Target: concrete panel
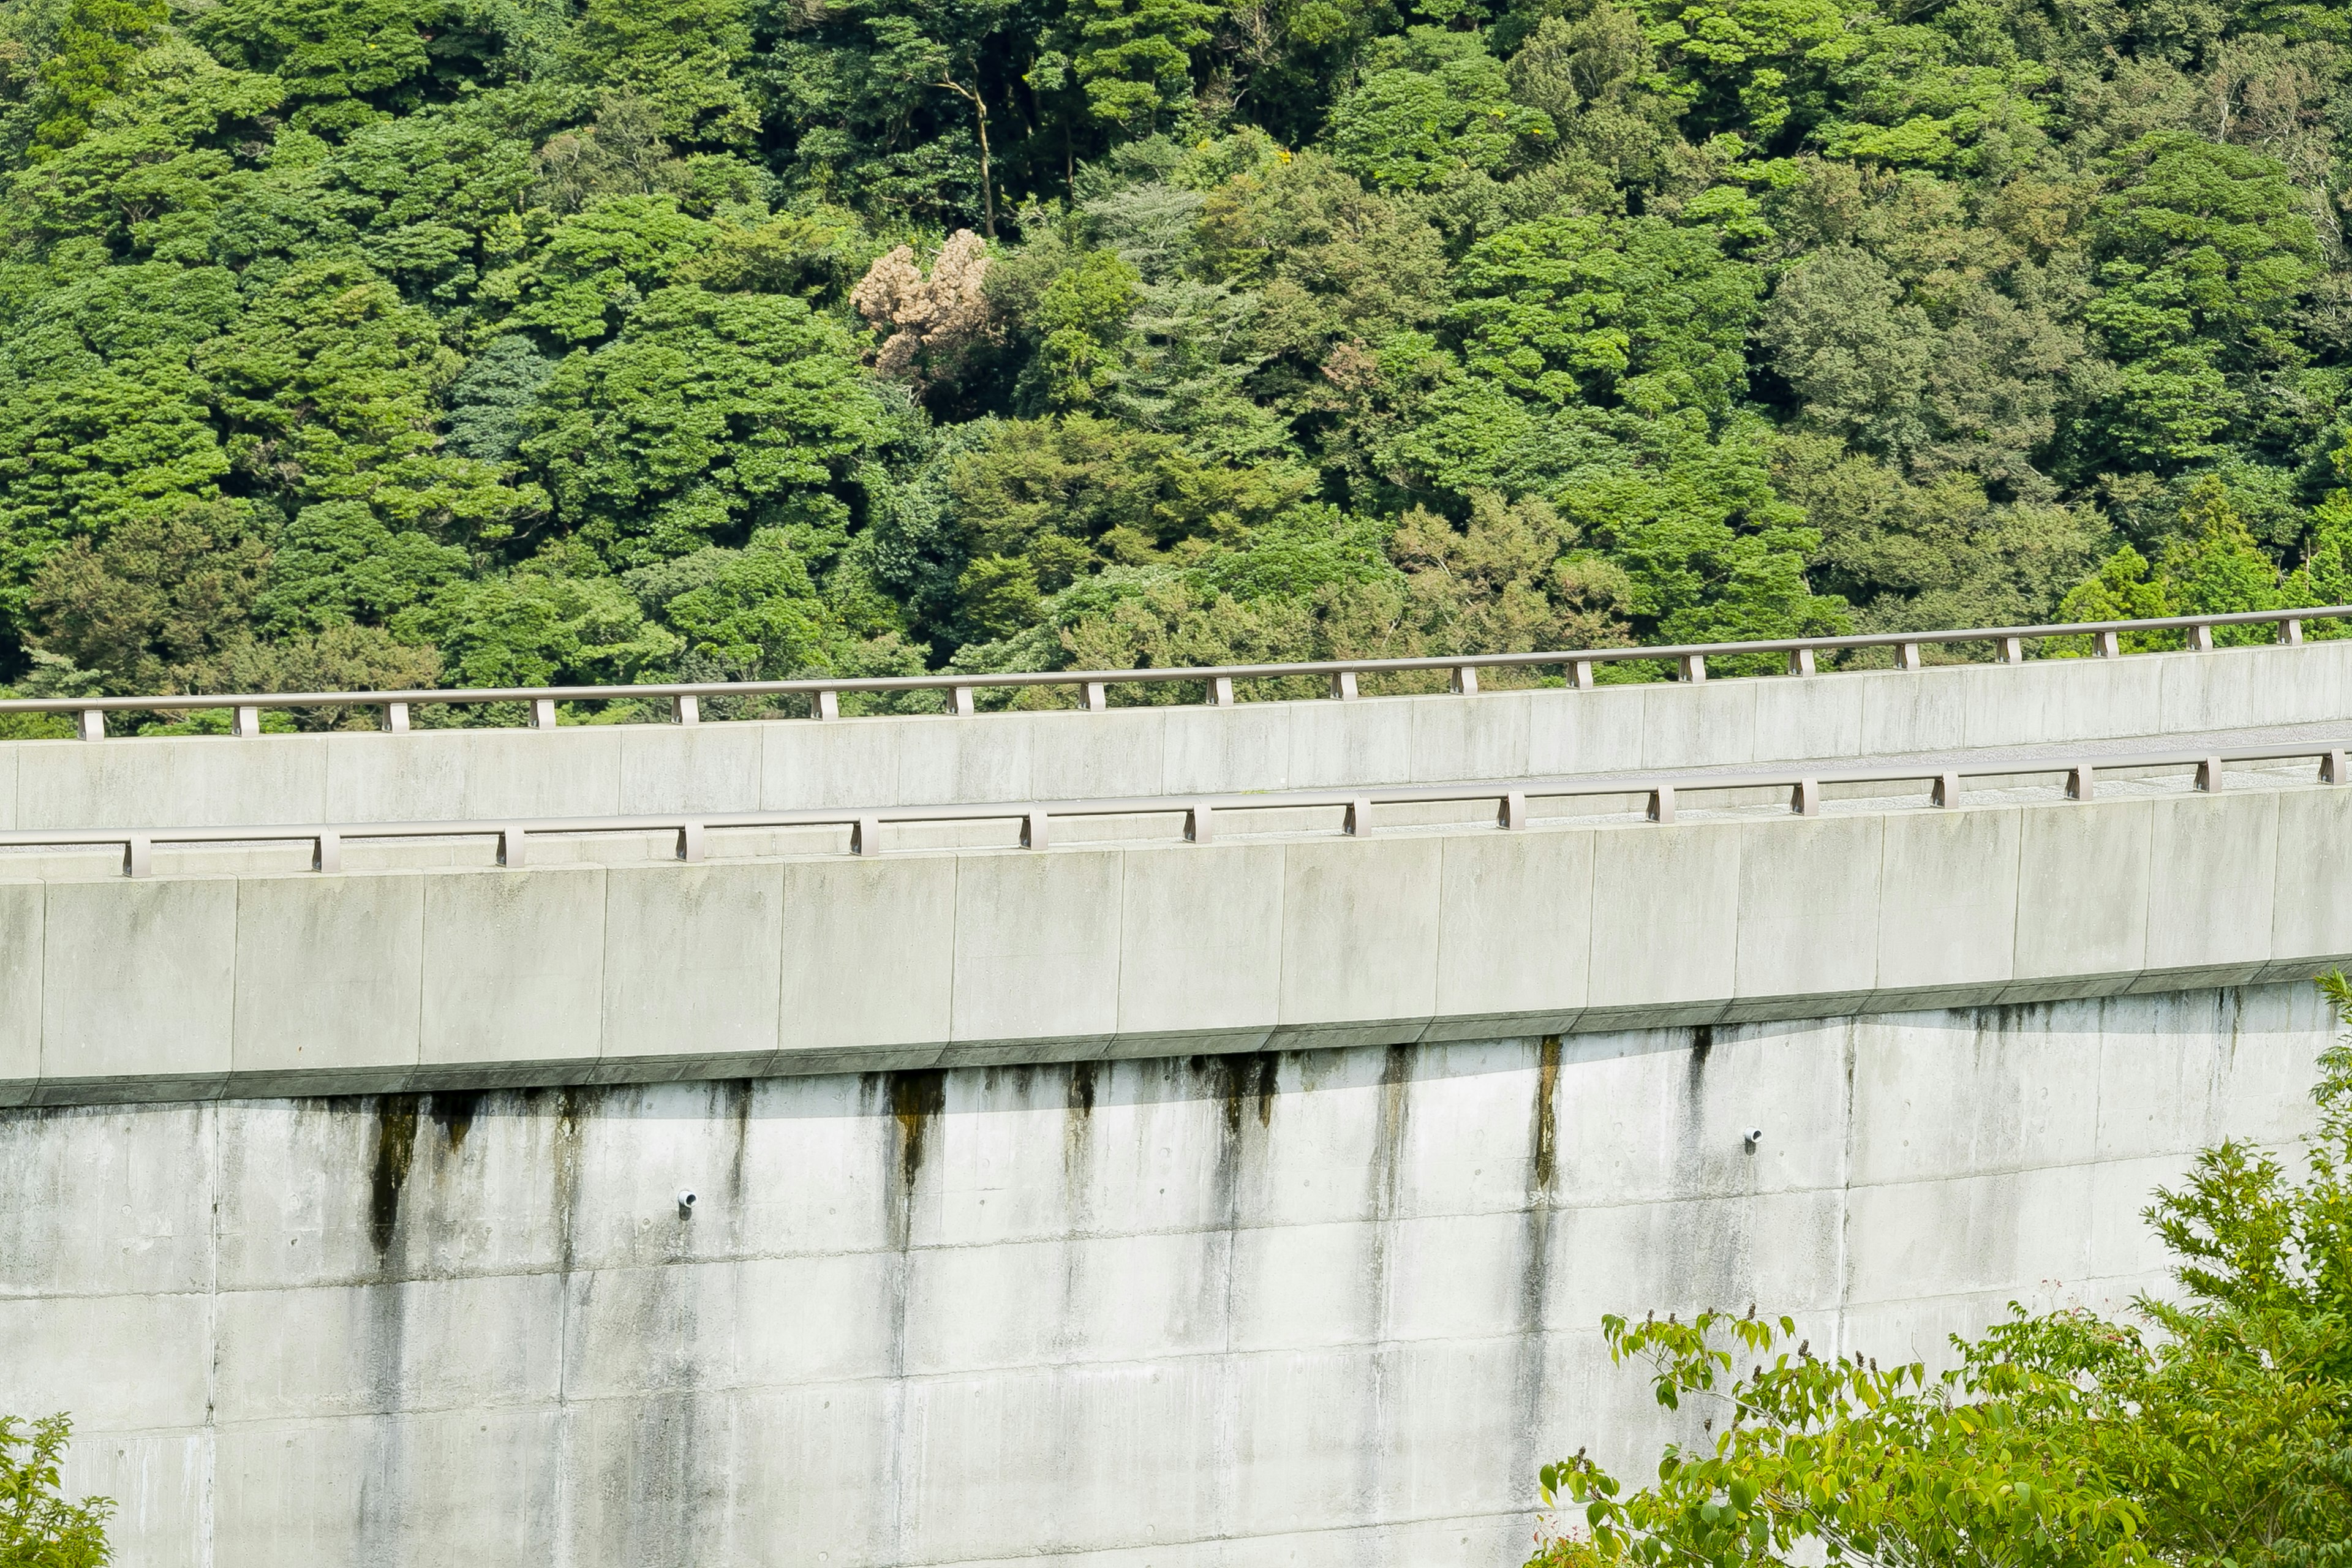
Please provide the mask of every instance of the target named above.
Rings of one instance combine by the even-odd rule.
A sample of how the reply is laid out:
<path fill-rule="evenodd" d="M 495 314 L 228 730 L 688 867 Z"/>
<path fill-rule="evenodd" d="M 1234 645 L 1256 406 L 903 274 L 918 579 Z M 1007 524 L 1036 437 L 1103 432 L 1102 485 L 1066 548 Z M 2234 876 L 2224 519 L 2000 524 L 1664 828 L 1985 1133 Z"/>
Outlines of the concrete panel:
<path fill-rule="evenodd" d="M 1402 783 L 1411 780 L 1414 705 L 1439 698 L 1381 698 L 1351 701 L 1311 700 L 1282 705 L 1291 725 L 1288 761 L 1291 786 L 1303 789 L 1334 787 L 1349 784 Z"/>
<path fill-rule="evenodd" d="M 1045 800 L 1103 798 L 1156 795 L 1161 791 L 1164 773 L 1162 736 L 1166 710 L 1154 708 L 1124 708 L 1096 713 L 1081 711 L 1039 713 L 1024 717 L 1031 731 L 1030 784 L 1035 798 Z"/>
<path fill-rule="evenodd" d="M 2017 984 L 2056 977 L 2089 979 L 2136 973 L 2146 961 L 2154 802 L 2138 798 L 2021 808 L 2016 955 L 2011 995 L 2025 998 L 2031 994 Z"/>
<path fill-rule="evenodd" d="M 2153 800 L 2146 967 L 2157 971 L 2234 964 L 2257 964 L 2270 958 L 2277 859 L 2280 795 L 2263 791 Z"/>
<path fill-rule="evenodd" d="M 894 801 L 1016 802 L 1038 798 L 1033 784 L 1033 758 L 1037 730 L 1029 716 L 991 715 L 988 719 L 947 717 L 891 720 L 899 735 L 897 777 L 890 798 Z"/>
<path fill-rule="evenodd" d="M 1123 1037 L 1241 1033 L 1261 1040 L 1279 1019 L 1285 854 L 1281 846 L 1213 845 L 1129 851 L 1123 858 L 1118 971 L 1118 1029 Z"/>
<path fill-rule="evenodd" d="M 2009 672 L 2000 667 L 1975 668 L 1936 667 L 1916 671 L 1879 671 L 1829 678 L 1855 683 L 1863 696 L 1864 715 L 1859 743 L 1861 756 L 1908 752 L 1950 750 L 1969 743 L 1966 729 L 1969 691 L 1979 683 L 2006 681 Z"/>
<path fill-rule="evenodd" d="M 425 878 L 404 876 L 310 875 L 242 879 L 237 885 L 233 1069 L 282 1092 L 297 1084 L 313 1092 L 356 1092 L 406 1084 L 417 1062 L 423 984 Z"/>
<path fill-rule="evenodd" d="M 1741 826 L 1734 824 L 1686 824 L 1604 829 L 1595 835 L 1589 1006 L 1596 1011 L 1670 1008 L 1678 1005 L 1727 1003 L 1735 990 Z"/>
<path fill-rule="evenodd" d="M 956 880 L 952 1039 L 959 1042 L 1107 1038 L 1118 1029 L 1121 854 L 1113 851 L 1049 850 L 974 854 L 961 858 Z"/>
<path fill-rule="evenodd" d="M 1583 690 L 1547 689 L 1529 694 L 1528 773 L 1537 777 L 1598 772 L 1632 771 L 1643 766 L 1643 736 L 1647 689 L 1635 685 L 1615 685 Z"/>
<path fill-rule="evenodd" d="M 783 867 L 780 1047 L 782 1060 L 852 1048 L 939 1047 L 950 1038 L 960 859 L 944 856 L 792 862 Z"/>
<path fill-rule="evenodd" d="M 278 1291 L 233 1291 L 215 1298 L 212 1331 L 217 1350 L 213 1396 L 215 1419 L 230 1424 L 523 1404 L 554 1399 L 561 1390 L 560 1340 L 539 1327 L 561 1320 L 563 1278 L 554 1275 L 507 1274 Z M 428 1355 L 411 1352 L 420 1344 L 434 1347 Z"/>
<path fill-rule="evenodd" d="M 2008 809 L 1950 809 L 1890 815 L 1884 820 L 1877 933 L 1877 983 L 1882 993 L 1991 984 L 2011 980 L 2014 973 L 2021 816 Z"/>
<path fill-rule="evenodd" d="M 80 742 L 0 743 L 16 755 L 16 826 L 23 828 L 142 826 L 205 826 L 247 822 L 299 822 L 318 820 L 328 773 L 328 756 L 310 736 L 266 736 L 244 739 L 215 737 L 126 739 L 123 744 Z"/>
<path fill-rule="evenodd" d="M 1528 739 L 1536 695 L 1522 691 L 1454 697 L 1452 701 L 1423 700 L 1412 704 L 1412 781 L 1434 782 L 1524 776 L 1528 770 Z"/>
<path fill-rule="evenodd" d="M 697 1076 L 729 1076 L 765 1066 L 778 1047 L 782 949 L 784 868 L 774 864 L 704 864 L 611 868 L 606 872 L 601 1056 L 610 1064 L 670 1061 Z"/>
<path fill-rule="evenodd" d="M 1444 843 L 1440 837 L 1360 837 L 1333 842 L 1300 842 L 1286 846 L 1283 915 L 1280 1021 L 1286 1026 L 1346 1025 L 1380 1026 L 1408 1020 L 1417 1029 L 1434 1011 Z"/>
<path fill-rule="evenodd" d="M 119 880 L 50 885 L 44 918 L 42 1076 L 47 1089 L 62 1081 L 112 1080 L 128 1098 L 208 1093 L 231 1068 L 237 889 L 231 879 Z"/>
<path fill-rule="evenodd" d="M 739 812 L 761 809 L 763 747 L 760 727 L 752 723 L 710 722 L 689 726 L 653 723 L 621 726 L 617 809 L 625 815 L 690 811 Z"/>
<path fill-rule="evenodd" d="M 568 726 L 551 731 L 520 729 L 334 734 L 325 738 L 332 763 L 328 780 L 328 820 L 348 822 L 610 816 L 621 811 L 620 762 L 630 737 L 622 726 Z"/>
<path fill-rule="evenodd" d="M 202 1294 L 119 1294 L 90 1298 L 64 1296 L 0 1300 L 0 1342 L 10 1352 L 0 1360 L 0 1409 L 47 1413 L 70 1411 L 80 1427 L 100 1432 L 195 1426 L 205 1422 L 209 1305 Z"/>
<path fill-rule="evenodd" d="M 19 757 L 37 742 L 0 743 L 0 831 L 11 830 L 18 826 L 17 780 Z"/>
<path fill-rule="evenodd" d="M 39 883 L 0 883 L 0 1107 L 16 1104 L 29 1097 L 40 1071 L 42 1020 L 45 888 Z"/>
<path fill-rule="evenodd" d="M 900 748 L 907 731 L 907 722 L 895 719 L 847 721 L 789 721 L 759 723 L 762 747 L 761 808 L 778 810 L 880 804 L 891 800 L 898 778 Z"/>
<path fill-rule="evenodd" d="M 1757 727 L 1758 679 L 1718 679 L 1687 686 L 1678 683 L 1644 686 L 1643 764 L 1646 768 L 1675 768 L 1727 765 L 1756 761 L 1760 739 Z"/>
<path fill-rule="evenodd" d="M 1870 679 L 1834 675 L 1793 679 L 1765 679 L 1753 681 L 1755 751 L 1759 758 L 1796 760 L 1852 759 L 1862 754 L 1867 694 L 1874 689 Z"/>
<path fill-rule="evenodd" d="M 1593 832 L 1557 829 L 1450 836 L 1444 838 L 1435 1012 L 1447 1019 L 1424 1038 L 1472 1038 L 1496 1032 L 1480 1016 L 1511 1016 L 1533 1033 L 1549 1033 L 1567 1027 L 1585 1004 L 1590 959 Z"/>
<path fill-rule="evenodd" d="M 2319 959 L 2352 954 L 2352 879 L 2342 875 L 2343 846 L 2352 845 L 2352 788 L 2336 786 L 2283 792 L 2276 800 L 2278 855 L 2270 947 L 2274 960 Z"/>
<path fill-rule="evenodd" d="M 1216 794 L 1291 787 L 1289 704 L 1248 702 L 1223 709 L 1202 706 L 1172 707 L 1162 710 L 1162 789 L 1171 794 Z"/>
<path fill-rule="evenodd" d="M 606 871 L 593 867 L 454 873 L 430 879 L 425 902 L 425 954 L 419 1068 L 472 1067 L 483 1082 L 497 1082 L 515 1063 L 563 1064 L 583 1077 L 599 1053 L 604 963 Z M 533 1081 L 547 1081 L 548 1067 L 532 1070 Z"/>
<path fill-rule="evenodd" d="M 1743 827 L 1738 858 L 1739 884 L 1735 988 L 1740 998 L 1857 994 L 1870 991 L 1877 975 L 1876 939 L 1885 817 L 1859 816 L 1755 823 Z"/>

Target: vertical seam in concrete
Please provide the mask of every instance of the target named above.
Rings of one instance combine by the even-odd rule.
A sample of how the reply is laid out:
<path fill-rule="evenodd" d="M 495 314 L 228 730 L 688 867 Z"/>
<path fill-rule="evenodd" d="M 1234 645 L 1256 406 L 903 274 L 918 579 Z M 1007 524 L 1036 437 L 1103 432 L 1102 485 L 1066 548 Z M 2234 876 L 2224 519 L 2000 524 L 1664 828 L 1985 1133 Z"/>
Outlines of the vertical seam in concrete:
<path fill-rule="evenodd" d="M 217 1306 L 218 1295 L 221 1194 L 222 1187 L 221 1149 L 224 1112 L 221 1100 L 212 1100 L 198 1109 L 208 1124 L 209 1185 L 206 1219 L 206 1335 L 209 1351 L 206 1370 L 205 1420 L 200 1435 L 197 1568 L 214 1568 L 217 1461 L 215 1415 L 219 1379 L 220 1339 Z"/>

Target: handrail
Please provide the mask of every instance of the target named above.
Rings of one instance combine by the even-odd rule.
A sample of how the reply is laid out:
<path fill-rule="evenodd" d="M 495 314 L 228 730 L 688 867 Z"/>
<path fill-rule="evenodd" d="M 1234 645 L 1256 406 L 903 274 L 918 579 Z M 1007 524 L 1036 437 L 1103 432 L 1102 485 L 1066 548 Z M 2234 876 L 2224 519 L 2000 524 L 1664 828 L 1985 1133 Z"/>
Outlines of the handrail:
<path fill-rule="evenodd" d="M 849 826 L 852 855 L 877 855 L 884 826 L 940 822 L 1018 821 L 1024 849 L 1047 849 L 1055 818 L 1183 814 L 1186 842 L 1213 843 L 1219 816 L 1257 811 L 1343 806 L 1345 835 L 1368 833 L 1372 806 L 1491 801 L 1496 805 L 1496 826 L 1511 831 L 1528 826 L 1529 799 L 1643 797 L 1645 822 L 1670 825 L 1677 820 L 1677 800 L 1699 794 L 1787 788 L 1792 814 L 1818 817 L 1825 784 L 1927 783 L 1931 807 L 1958 807 L 1966 780 L 2061 775 L 2067 800 L 2092 799 L 2097 773 L 2194 766 L 2197 791 L 2220 793 L 2226 763 L 2317 760 L 2323 784 L 2352 784 L 2351 741 L 2330 743 L 2126 754 L 2064 761 L 1996 759 L 1971 765 L 1689 774 L 1609 781 L 1570 776 L 1495 783 L 1194 795 L 1111 797 L 1028 804 L 824 807 L 774 811 L 466 821 L 140 829 L 66 829 L 0 832 L 0 848 L 122 847 L 125 876 L 151 876 L 155 844 L 309 843 L 314 872 L 339 872 L 345 840 L 496 837 L 500 867 L 523 867 L 531 836 L 663 832 L 676 835 L 675 858 L 690 864 L 703 860 L 706 837 L 712 830 L 819 826 Z"/>
<path fill-rule="evenodd" d="M 232 734 L 257 736 L 264 709 L 383 707 L 388 731 L 406 732 L 414 706 L 530 702 L 532 729 L 554 729 L 558 701 L 671 699 L 677 722 L 698 723 L 701 698 L 806 695 L 816 719 L 837 719 L 839 694 L 947 691 L 951 714 L 971 716 L 977 689 L 1046 686 L 1076 687 L 1084 710 L 1103 710 L 1110 685 L 1162 682 L 1203 682 L 1213 706 L 1234 705 L 1234 680 L 1323 676 L 1334 699 L 1353 700 L 1361 674 L 1450 671 L 1454 692 L 1475 695 L 1477 670 L 1564 665 L 1571 686 L 1589 690 L 1599 664 L 1673 660 L 1682 681 L 1705 681 L 1707 659 L 1782 653 L 1792 676 L 1811 676 L 1821 653 L 1894 647 L 1899 668 L 1921 669 L 1920 649 L 1927 645 L 1995 642 L 2003 663 L 2022 663 L 2024 641 L 2072 636 L 2091 636 L 2097 657 L 2118 657 L 2124 634 L 2187 630 L 2190 651 L 2210 651 L 2217 626 L 2275 625 L 2281 644 L 2300 644 L 2304 621 L 2352 617 L 2352 605 L 2156 618 L 1717 643 L 1209 667 L 854 678 L 817 677 L 787 680 L 287 693 L 190 694 L 0 700 L 0 713 L 74 714 L 82 740 L 105 739 L 106 712 L 232 710 Z"/>

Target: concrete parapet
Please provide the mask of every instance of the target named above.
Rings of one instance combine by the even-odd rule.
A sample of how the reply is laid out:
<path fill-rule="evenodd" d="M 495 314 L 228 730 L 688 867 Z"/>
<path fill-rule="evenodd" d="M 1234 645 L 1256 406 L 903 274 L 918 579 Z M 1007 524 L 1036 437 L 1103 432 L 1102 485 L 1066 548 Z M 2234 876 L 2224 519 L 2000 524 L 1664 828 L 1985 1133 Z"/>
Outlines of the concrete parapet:
<path fill-rule="evenodd" d="M 1643 825 L 1424 829 L 1175 845 L 1140 840 L 1067 848 L 940 850 L 661 864 L 126 879 L 1 885 L 0 1104 L 654 1080 L 1444 1041 L 1510 1033 L 1579 1033 L 2095 996 L 2302 977 L 2352 958 L 2352 911 L 2327 871 L 2352 850 L 2352 790 L 2312 786 Z"/>
<path fill-rule="evenodd" d="M 1373 699 L 904 718 L 294 735 L 0 742 L 0 830 L 605 816 L 655 812 L 977 803 L 1382 785 L 1812 761 L 1850 763 L 1895 753 L 2129 738 L 2335 721 L 2352 709 L 2352 639 L 2207 652 L 1853 673 Z"/>

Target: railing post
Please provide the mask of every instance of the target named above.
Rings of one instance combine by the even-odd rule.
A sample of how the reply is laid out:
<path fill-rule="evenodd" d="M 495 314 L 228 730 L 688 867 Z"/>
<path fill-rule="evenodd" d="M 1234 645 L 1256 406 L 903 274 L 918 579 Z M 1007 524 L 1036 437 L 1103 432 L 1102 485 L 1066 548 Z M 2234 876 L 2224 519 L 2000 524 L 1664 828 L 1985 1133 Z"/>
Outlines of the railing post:
<path fill-rule="evenodd" d="M 677 859 L 688 864 L 701 863 L 705 853 L 705 826 L 701 821 L 688 820 L 681 825 L 678 831 L 676 850 Z"/>
<path fill-rule="evenodd" d="M 2284 645 L 2295 646 L 2304 642 L 2302 619 L 2291 616 L 2280 623 L 2279 641 Z"/>
<path fill-rule="evenodd" d="M 1922 668 L 1923 661 L 1921 646 L 1916 643 L 1902 643 L 1897 646 L 1897 665 L 1902 670 L 1916 671 Z"/>
<path fill-rule="evenodd" d="M 555 700 L 545 698 L 531 700 L 531 728 L 547 731 L 557 726 Z"/>
<path fill-rule="evenodd" d="M 818 690 L 814 696 L 813 702 L 814 716 L 820 721 L 834 721 L 839 718 L 838 700 L 835 692 L 830 689 Z"/>
<path fill-rule="evenodd" d="M 1196 845 L 1209 844 L 1214 840 L 1214 809 L 1207 803 L 1198 803 L 1187 808 L 1184 832 L 1186 840 Z"/>
<path fill-rule="evenodd" d="M 1021 847 L 1026 849 L 1045 849 L 1050 846 L 1050 832 L 1048 814 L 1043 811 L 1031 811 L 1024 814 L 1022 820 Z"/>
<path fill-rule="evenodd" d="M 2120 658 L 2119 637 L 2116 632 L 2108 630 L 2096 633 L 2094 639 L 2095 656 L 2104 658 Z"/>
<path fill-rule="evenodd" d="M 881 853 L 881 824 L 878 816 L 867 816 L 856 818 L 853 824 L 850 847 L 851 853 L 861 856 L 873 856 Z"/>
<path fill-rule="evenodd" d="M 1498 805 L 1497 826 L 1506 830 L 1517 830 L 1526 827 L 1528 820 L 1526 795 L 1519 791 L 1510 791 L 1501 796 Z"/>
<path fill-rule="evenodd" d="M 385 705 L 384 728 L 387 733 L 407 733 L 410 729 L 410 706 L 404 702 L 393 702 Z"/>
<path fill-rule="evenodd" d="M 1333 674 L 1329 679 L 1329 694 L 1334 700 L 1353 700 L 1358 697 L 1357 677 L 1354 671 L 1347 670 Z"/>
<path fill-rule="evenodd" d="M 1818 780 L 1807 779 L 1801 781 L 1792 787 L 1790 798 L 1790 810 L 1795 814 L 1806 817 L 1819 816 L 1821 810 L 1821 789 Z"/>
<path fill-rule="evenodd" d="M 1814 650 L 1809 647 L 1801 647 L 1790 650 L 1787 657 L 1788 664 L 1788 673 L 1792 676 L 1808 677 L 1817 673 Z"/>
<path fill-rule="evenodd" d="M 2214 648 L 2213 628 L 2209 625 L 2200 623 L 2187 628 L 2187 640 L 2189 651 L 2210 652 Z"/>
<path fill-rule="evenodd" d="M 1475 668 L 1468 666 L 1457 666 L 1452 670 L 1449 689 L 1453 693 L 1462 695 L 1475 695 L 1478 693 L 1478 677 Z"/>
<path fill-rule="evenodd" d="M 498 865 L 509 868 L 519 868 L 527 864 L 526 831 L 519 826 L 506 826 L 498 829 Z"/>
<path fill-rule="evenodd" d="M 1370 829 L 1370 815 L 1371 804 L 1368 797 L 1358 797 L 1349 801 L 1343 821 L 1343 831 L 1346 835 L 1360 837 L 1367 835 Z"/>
<path fill-rule="evenodd" d="M 2067 799 L 2079 801 L 2088 801 L 2094 797 L 2095 769 L 2088 764 L 2078 764 L 2067 769 L 2065 794 Z"/>
<path fill-rule="evenodd" d="M 1097 681 L 1082 682 L 1081 705 L 1085 710 L 1096 712 L 1105 711 L 1107 708 L 1107 683 Z"/>
<path fill-rule="evenodd" d="M 957 717 L 971 717 L 977 712 L 974 689 L 968 686 L 955 686 L 950 689 L 949 708 L 951 714 Z"/>
<path fill-rule="evenodd" d="M 325 874 L 338 873 L 341 869 L 341 839 L 339 835 L 331 831 L 322 831 L 314 838 L 312 868 L 314 872 Z"/>
<path fill-rule="evenodd" d="M 1580 659 L 1570 662 L 1568 684 L 1573 689 L 1580 690 L 1590 690 L 1594 689 L 1595 681 L 1593 661 Z"/>
<path fill-rule="evenodd" d="M 2000 662 L 2011 665 L 2019 665 L 2024 662 L 2021 637 L 2008 637 L 2000 639 Z"/>
<path fill-rule="evenodd" d="M 126 878 L 146 878 L 152 872 L 152 845 L 151 837 L 143 834 L 131 834 L 126 837 L 123 868 Z"/>
<path fill-rule="evenodd" d="M 699 722 L 698 696 L 690 694 L 677 696 L 674 700 L 674 721 L 682 725 L 694 725 Z"/>
<path fill-rule="evenodd" d="M 1660 785 L 1650 792 L 1645 818 L 1651 822 L 1670 825 L 1675 821 L 1675 793 L 1673 786 Z"/>
<path fill-rule="evenodd" d="M 1931 801 L 1934 807 L 1948 809 L 1958 807 L 1961 802 L 1962 783 L 1960 774 L 1956 772 L 1946 772 L 1937 776 L 1931 789 Z"/>
<path fill-rule="evenodd" d="M 84 741 L 101 741 L 106 738 L 105 715 L 103 710 L 82 710 L 76 714 L 78 738 Z"/>
<path fill-rule="evenodd" d="M 2352 773 L 2347 773 L 2347 753 L 2340 749 L 2326 752 L 2322 757 L 2319 769 L 2320 783 L 2334 785 L 2352 782 Z"/>
<path fill-rule="evenodd" d="M 2223 786 L 2223 764 L 2219 757 L 2209 757 L 2197 763 L 2193 788 L 2198 792 L 2213 793 L 2221 791 Z"/>
<path fill-rule="evenodd" d="M 260 710 L 256 705 L 238 705 L 233 710 L 231 734 L 239 738 L 253 738 L 260 733 Z"/>
<path fill-rule="evenodd" d="M 1235 702 L 1233 681 L 1229 676 L 1216 676 L 1209 681 L 1208 699 L 1209 705 L 1222 708 L 1234 706 Z"/>
<path fill-rule="evenodd" d="M 1707 678 L 1706 657 L 1700 653 L 1679 656 L 1678 664 L 1680 678 L 1684 682 L 1697 683 L 1704 682 Z"/>

